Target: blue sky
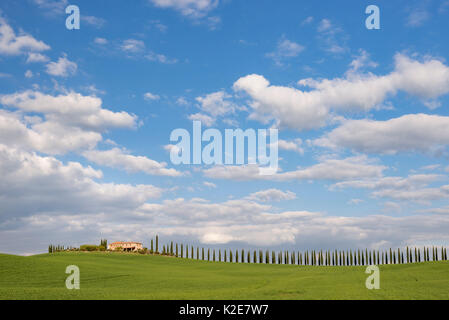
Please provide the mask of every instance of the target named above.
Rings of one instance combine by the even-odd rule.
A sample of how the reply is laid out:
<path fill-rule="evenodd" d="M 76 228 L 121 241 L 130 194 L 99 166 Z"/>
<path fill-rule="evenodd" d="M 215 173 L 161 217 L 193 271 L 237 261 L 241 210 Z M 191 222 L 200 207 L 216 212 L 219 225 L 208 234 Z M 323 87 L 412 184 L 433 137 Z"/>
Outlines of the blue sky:
<path fill-rule="evenodd" d="M 111 241 L 130 240 L 147 242 L 156 232 L 163 238 L 208 246 L 281 248 L 382 248 L 412 245 L 448 245 L 449 216 L 448 148 L 449 142 L 449 46 L 447 40 L 449 1 L 308 1 L 166 0 L 108 1 L 4 0 L 0 5 L 0 169 L 3 178 L 0 184 L 0 251 L 24 254 L 42 252 L 49 243 L 77 245 L 106 238 Z M 200 119 L 204 128 L 279 129 L 279 173 L 262 179 L 251 165 L 236 166 L 174 165 L 170 162 L 170 133 L 179 127 L 191 131 L 193 119 Z M 78 5 L 81 16 L 80 30 L 68 30 L 65 25 L 67 5 Z M 365 8 L 372 3 L 380 8 L 380 30 L 367 30 Z"/>

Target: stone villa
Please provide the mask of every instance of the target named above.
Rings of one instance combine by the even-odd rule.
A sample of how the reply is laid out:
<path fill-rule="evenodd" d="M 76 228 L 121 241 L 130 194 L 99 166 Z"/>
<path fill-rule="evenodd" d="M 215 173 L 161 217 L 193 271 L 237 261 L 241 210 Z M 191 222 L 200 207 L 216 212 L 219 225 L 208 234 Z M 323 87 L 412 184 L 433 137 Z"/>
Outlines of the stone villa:
<path fill-rule="evenodd" d="M 143 249 L 142 243 L 136 242 L 114 242 L 108 245 L 108 250 L 112 250 L 114 251 L 119 249 L 120 247 L 122 251 L 137 251 Z"/>

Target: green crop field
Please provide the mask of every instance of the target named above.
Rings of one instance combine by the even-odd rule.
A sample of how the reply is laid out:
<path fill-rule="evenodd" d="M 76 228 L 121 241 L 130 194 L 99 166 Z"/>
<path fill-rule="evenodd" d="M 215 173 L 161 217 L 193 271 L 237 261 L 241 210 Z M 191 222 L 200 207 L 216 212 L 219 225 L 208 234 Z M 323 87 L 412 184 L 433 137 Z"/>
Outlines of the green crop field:
<path fill-rule="evenodd" d="M 449 262 L 431 262 L 411 264 L 380 266 L 380 290 L 368 290 L 365 286 L 365 267 L 341 267 L 245 264 L 209 262 L 158 256 L 112 253 L 73 253 L 63 252 L 26 257 L 7 255 L 0 255 L 0 299 L 405 299 L 449 299 Z M 65 272 L 67 265 L 77 265 L 80 269 L 81 290 L 67 290 L 64 282 L 68 276 Z"/>

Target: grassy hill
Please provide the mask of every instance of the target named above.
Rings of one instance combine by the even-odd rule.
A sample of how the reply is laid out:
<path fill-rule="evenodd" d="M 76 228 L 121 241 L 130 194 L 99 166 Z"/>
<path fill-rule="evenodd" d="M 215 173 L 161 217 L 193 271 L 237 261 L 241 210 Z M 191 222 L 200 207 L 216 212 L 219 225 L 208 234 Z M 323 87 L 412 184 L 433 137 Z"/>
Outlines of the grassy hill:
<path fill-rule="evenodd" d="M 432 262 L 403 265 L 392 265 L 380 266 L 381 274 L 381 290 L 366 290 L 365 285 L 365 267 L 310 267 L 286 265 L 240 264 L 206 262 L 157 256 L 109 253 L 87 253 L 78 252 L 47 254 L 25 257 L 0 254 L 0 299 L 449 299 L 449 262 Z M 65 285 L 65 268 L 69 265 L 76 265 L 80 268 L 81 280 L 81 290 L 66 290 Z"/>

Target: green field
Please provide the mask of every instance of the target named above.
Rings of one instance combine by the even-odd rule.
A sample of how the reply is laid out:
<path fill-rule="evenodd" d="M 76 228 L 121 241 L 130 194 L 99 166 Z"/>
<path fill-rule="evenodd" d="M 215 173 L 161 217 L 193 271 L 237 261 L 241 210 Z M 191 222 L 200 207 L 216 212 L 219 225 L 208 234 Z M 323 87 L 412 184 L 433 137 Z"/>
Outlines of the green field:
<path fill-rule="evenodd" d="M 432 262 L 413 264 L 380 266 L 381 276 L 381 290 L 367 290 L 365 286 L 365 267 L 310 267 L 286 265 L 240 264 L 196 261 L 159 256 L 111 253 L 86 253 L 76 252 L 47 254 L 25 257 L 0 254 L 0 299 L 393 299 L 449 299 L 449 262 Z M 81 290 L 69 290 L 65 288 L 65 268 L 69 265 L 76 265 L 80 268 L 81 280 Z"/>

